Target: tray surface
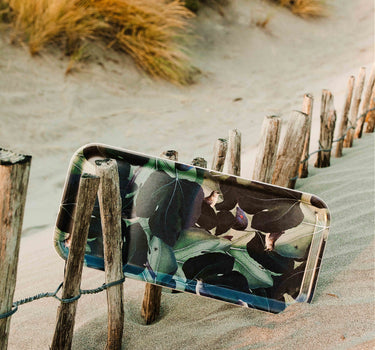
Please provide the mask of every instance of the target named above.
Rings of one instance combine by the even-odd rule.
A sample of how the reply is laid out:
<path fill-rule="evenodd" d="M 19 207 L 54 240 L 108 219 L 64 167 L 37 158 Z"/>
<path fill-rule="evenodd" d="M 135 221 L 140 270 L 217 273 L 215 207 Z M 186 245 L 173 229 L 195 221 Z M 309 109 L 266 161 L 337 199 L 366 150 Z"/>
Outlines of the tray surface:
<path fill-rule="evenodd" d="M 68 256 L 77 191 L 82 173 L 95 173 L 95 160 L 114 158 L 118 164 L 122 209 L 123 267 L 125 276 L 131 278 L 244 306 L 271 312 L 279 312 L 295 301 L 310 302 L 313 294 L 329 227 L 329 213 L 325 203 L 313 195 L 220 173 L 172 161 L 144 155 L 99 144 L 83 146 L 73 157 L 67 178 L 55 230 L 55 246 L 57 251 L 65 260 Z M 104 269 L 102 232 L 98 201 L 97 200 L 92 215 L 84 264 L 95 269 Z"/>

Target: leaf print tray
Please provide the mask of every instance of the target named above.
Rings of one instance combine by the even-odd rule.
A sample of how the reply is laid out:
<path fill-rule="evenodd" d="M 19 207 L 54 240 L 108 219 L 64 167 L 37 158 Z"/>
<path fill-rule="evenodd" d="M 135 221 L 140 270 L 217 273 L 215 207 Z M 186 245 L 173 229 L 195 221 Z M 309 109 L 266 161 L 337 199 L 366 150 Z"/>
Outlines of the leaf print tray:
<path fill-rule="evenodd" d="M 110 158 L 116 160 L 118 167 L 122 208 L 123 270 L 127 277 L 244 306 L 277 313 L 293 302 L 311 302 L 329 227 L 329 212 L 324 202 L 312 195 L 180 163 L 99 144 L 90 144 L 79 149 L 73 157 L 69 169 L 55 230 L 55 248 L 62 258 L 67 259 L 76 200 L 80 178 L 83 172 L 96 174 L 95 161 Z M 85 264 L 89 267 L 104 270 L 103 243 L 99 207 L 97 199 L 91 217 L 88 241 L 86 247 Z"/>

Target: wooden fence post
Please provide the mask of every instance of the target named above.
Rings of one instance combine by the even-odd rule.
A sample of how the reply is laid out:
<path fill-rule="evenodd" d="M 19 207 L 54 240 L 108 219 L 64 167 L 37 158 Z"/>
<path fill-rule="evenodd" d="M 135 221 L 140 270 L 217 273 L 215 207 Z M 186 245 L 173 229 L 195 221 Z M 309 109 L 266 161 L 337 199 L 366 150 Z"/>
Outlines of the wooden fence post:
<path fill-rule="evenodd" d="M 169 150 L 164 152 L 159 156 L 162 158 L 168 159 L 170 160 L 177 161 L 178 159 L 178 152 L 174 150 Z"/>
<path fill-rule="evenodd" d="M 253 180 L 269 183 L 272 181 L 272 177 L 276 160 L 278 144 L 280 135 L 281 125 L 281 121 L 280 117 L 276 116 L 265 116 L 262 126 L 261 137 L 260 143 L 258 147 L 257 154 L 252 177 Z"/>
<path fill-rule="evenodd" d="M 229 157 L 228 161 L 229 159 L 228 173 L 233 175 L 240 176 L 241 168 L 241 132 L 236 129 L 234 129 L 229 131 L 228 145 Z"/>
<path fill-rule="evenodd" d="M 214 156 L 211 169 L 215 171 L 217 171 L 222 172 L 223 170 L 227 152 L 228 147 L 228 143 L 227 139 L 219 138 L 216 142 L 214 146 Z"/>
<path fill-rule="evenodd" d="M 352 76 L 349 79 L 347 87 L 346 98 L 344 104 L 343 112 L 340 125 L 339 135 L 338 135 L 341 140 L 337 143 L 335 156 L 338 157 L 342 157 L 342 151 L 344 143 L 344 139 L 340 138 L 344 138 L 347 132 L 348 120 L 349 113 L 352 100 L 355 78 L 356 77 Z"/>
<path fill-rule="evenodd" d="M 162 287 L 148 283 L 146 283 L 144 297 L 142 305 L 141 314 L 145 321 L 147 325 L 148 325 L 155 321 L 158 316 L 160 312 L 161 297 Z M 176 161 L 178 160 L 178 152 L 173 150 L 169 150 L 161 154 L 161 157 L 164 158 Z"/>
<path fill-rule="evenodd" d="M 365 123 L 366 113 L 369 108 L 370 101 L 375 81 L 375 63 L 372 68 L 368 82 L 366 88 L 360 111 L 360 118 L 358 119 L 356 128 L 354 134 L 354 138 L 361 138 L 364 124 Z"/>
<path fill-rule="evenodd" d="M 17 154 L 0 148 L 0 315 L 9 312 L 12 308 L 14 294 L 16 283 L 18 260 L 21 235 L 25 204 L 31 163 L 31 156 Z M 10 317 L 0 319 L 0 349 L 4 350 L 7 349 L 8 340 L 10 325 Z"/>
<path fill-rule="evenodd" d="M 123 272 L 122 251 L 122 241 L 121 218 L 122 205 L 120 192 L 118 168 L 115 160 L 110 159 L 96 161 L 97 169 L 97 174 L 100 178 L 100 182 L 98 195 L 103 236 L 105 272 L 105 279 L 107 284 L 116 281 L 121 280 L 124 276 Z M 106 291 L 107 295 L 108 317 L 107 350 L 112 350 L 121 349 L 124 322 L 123 284 L 119 284 L 109 287 Z"/>
<path fill-rule="evenodd" d="M 352 147 L 353 143 L 354 133 L 354 128 L 356 128 L 358 112 L 365 80 L 366 71 L 365 67 L 362 67 L 359 72 L 359 76 L 356 82 L 350 113 L 350 127 L 351 127 L 348 131 L 344 141 L 344 147 L 348 148 Z"/>
<path fill-rule="evenodd" d="M 290 186 L 293 179 L 298 174 L 298 170 L 303 150 L 308 121 L 308 117 L 305 113 L 294 111 L 290 116 L 285 137 L 281 146 L 279 149 L 276 161 L 274 173 L 273 172 L 272 184 L 284 187 Z"/>
<path fill-rule="evenodd" d="M 194 167 L 195 166 L 203 168 L 207 168 L 207 162 L 204 158 L 200 157 L 197 157 L 193 159 L 191 163 Z"/>
<path fill-rule="evenodd" d="M 365 131 L 366 133 L 370 133 L 374 132 L 375 124 L 375 110 L 371 110 L 375 108 L 375 84 L 374 86 L 370 102 L 369 109 L 370 111 L 367 113 L 366 118 L 366 123 L 367 123 Z"/>
<path fill-rule="evenodd" d="M 314 166 L 318 168 L 326 167 L 330 166 L 330 160 L 332 144 L 333 139 L 336 120 L 336 112 L 334 108 L 333 96 L 331 92 L 327 90 L 323 90 L 322 95 L 321 109 L 320 116 L 320 129 L 319 148 L 320 150 L 317 155 L 317 159 Z"/>
<path fill-rule="evenodd" d="M 299 166 L 298 175 L 300 178 L 304 178 L 308 177 L 308 162 L 307 160 L 309 156 L 310 142 L 311 128 L 313 108 L 313 96 L 310 94 L 305 94 L 304 97 L 302 109 L 302 112 L 308 115 L 308 122 L 305 140 L 304 143 L 303 154 L 302 152 L 301 162 Z M 294 184 L 293 187 L 294 189 Z"/>
<path fill-rule="evenodd" d="M 91 216 L 93 209 L 96 197 L 100 179 L 95 176 L 87 174 L 82 174 L 77 195 L 76 207 L 74 215 L 74 222 L 72 232 L 72 237 L 66 267 L 62 295 L 63 299 L 73 298 L 79 295 L 86 243 L 89 229 Z M 57 314 L 57 322 L 51 348 L 53 350 L 60 350 L 71 349 L 75 319 L 76 309 L 78 300 L 68 303 L 61 302 Z"/>

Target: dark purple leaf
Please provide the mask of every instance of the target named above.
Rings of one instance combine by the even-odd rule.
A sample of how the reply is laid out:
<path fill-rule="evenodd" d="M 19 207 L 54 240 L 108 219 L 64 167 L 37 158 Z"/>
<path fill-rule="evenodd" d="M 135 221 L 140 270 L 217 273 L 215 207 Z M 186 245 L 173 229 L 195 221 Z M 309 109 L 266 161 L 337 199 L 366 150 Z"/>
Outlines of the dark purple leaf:
<path fill-rule="evenodd" d="M 303 221 L 304 217 L 302 210 L 300 208 L 299 202 L 291 199 L 279 199 L 273 206 L 256 213 L 253 217 L 251 224 L 251 227 L 257 230 L 268 233 L 278 233 L 297 226 Z"/>
<path fill-rule="evenodd" d="M 161 239 L 172 248 L 177 240 L 181 231 L 190 227 L 197 221 L 201 213 L 201 206 L 204 196 L 203 190 L 198 183 L 183 179 L 173 178 L 164 172 L 159 171 L 151 174 L 144 185 L 139 189 L 139 193 L 136 202 L 136 214 L 141 217 L 149 218 L 149 225 L 153 234 Z"/>
<path fill-rule="evenodd" d="M 247 280 L 242 274 L 237 271 L 232 271 L 222 275 L 216 275 L 218 274 L 208 276 L 201 280 L 206 283 L 234 290 L 246 293 L 249 293 L 249 288 Z"/>
<path fill-rule="evenodd" d="M 148 242 L 147 237 L 143 229 L 140 224 L 136 223 L 127 228 L 127 231 L 125 235 L 125 241 L 124 245 L 125 255 L 125 259 L 124 263 L 144 268 L 147 262 Z"/>
<path fill-rule="evenodd" d="M 231 272 L 234 264 L 234 258 L 226 254 L 222 253 L 207 253 L 189 259 L 183 264 L 182 269 L 186 277 L 191 280 L 196 279 L 203 280 L 209 276 L 214 275 L 221 274 L 225 274 Z"/>
<path fill-rule="evenodd" d="M 294 266 L 294 260 L 290 258 L 283 257 L 273 251 L 265 251 L 265 236 L 259 232 L 256 232 L 256 234 L 248 243 L 246 248 L 249 255 L 260 264 L 267 269 L 273 272 L 280 273 L 285 273 L 292 270 Z"/>
<path fill-rule="evenodd" d="M 205 228 L 206 230 L 210 230 L 216 226 L 217 224 L 217 219 L 216 214 L 213 208 L 208 204 L 204 201 L 202 201 L 201 210 L 201 214 L 197 222 L 197 224 L 201 227 Z"/>
<path fill-rule="evenodd" d="M 237 206 L 235 220 L 232 226 L 233 229 L 241 231 L 246 229 L 248 225 L 248 221 L 247 217 L 245 213 L 241 208 Z"/>
<path fill-rule="evenodd" d="M 229 211 L 220 211 L 217 215 L 217 229 L 216 227 L 215 235 L 219 235 L 228 231 L 232 226 L 235 222 L 235 218 L 231 212 Z"/>

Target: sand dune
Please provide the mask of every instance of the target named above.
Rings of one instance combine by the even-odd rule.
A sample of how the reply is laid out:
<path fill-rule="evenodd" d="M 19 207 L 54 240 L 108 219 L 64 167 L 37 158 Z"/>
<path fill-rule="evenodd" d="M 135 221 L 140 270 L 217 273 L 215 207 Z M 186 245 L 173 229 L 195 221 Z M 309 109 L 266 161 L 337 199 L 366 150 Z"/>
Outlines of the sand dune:
<path fill-rule="evenodd" d="M 26 210 L 15 299 L 55 289 L 62 279 L 64 263 L 55 253 L 52 242 L 53 229 L 70 157 L 78 147 L 90 142 L 100 142 L 156 155 L 167 149 L 179 150 L 180 161 L 187 162 L 197 156 L 203 156 L 211 163 L 213 144 L 218 137 L 225 137 L 229 129 L 237 128 L 242 132 L 243 144 L 242 176 L 250 176 L 262 121 L 265 115 L 280 114 L 286 121 L 291 110 L 301 108 L 303 93 L 311 92 L 315 97 L 311 151 L 318 148 L 320 96 L 323 87 L 334 93 L 337 112 L 341 116 L 347 80 L 351 74 L 357 75 L 361 66 L 372 67 L 374 6 L 371 0 L 332 0 L 330 17 L 317 20 L 304 20 L 261 0 L 238 0 L 233 2 L 225 18 L 209 9 L 202 12 L 195 21 L 194 31 L 202 37 L 191 45 L 192 60 L 204 73 L 194 86 L 180 88 L 161 81 L 153 81 L 135 68 L 130 59 L 100 49 L 91 63 L 72 75 L 64 76 L 68 61 L 49 52 L 32 59 L 25 49 L 8 45 L 4 37 L 0 38 L 0 146 L 33 155 L 33 159 Z M 144 284 L 129 280 L 125 282 L 126 312 L 123 347 L 130 349 L 370 349 L 375 348 L 374 233 L 374 135 L 365 135 L 364 139 L 356 141 L 353 149 L 345 149 L 343 158 L 333 160 L 331 168 L 311 170 L 309 178 L 297 181 L 297 189 L 318 195 L 328 203 L 332 213 L 332 225 L 315 298 L 312 304 L 291 306 L 279 316 L 244 309 L 186 294 L 163 294 L 161 318 L 153 325 L 145 327 L 140 316 Z M 47 349 L 52 339 L 58 301 L 51 299 L 44 299 L 20 307 L 19 311 L 12 317 L 9 349 Z M 73 349 L 103 349 L 106 337 L 106 302 L 104 293 L 79 300 Z M 82 288 L 93 288 L 103 283 L 104 275 L 98 271 L 85 269 Z M 271 19 L 265 31 L 253 23 L 265 13 L 271 13 Z"/>

